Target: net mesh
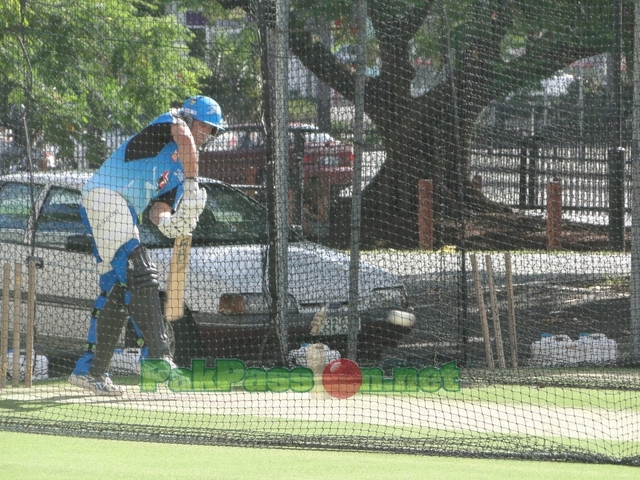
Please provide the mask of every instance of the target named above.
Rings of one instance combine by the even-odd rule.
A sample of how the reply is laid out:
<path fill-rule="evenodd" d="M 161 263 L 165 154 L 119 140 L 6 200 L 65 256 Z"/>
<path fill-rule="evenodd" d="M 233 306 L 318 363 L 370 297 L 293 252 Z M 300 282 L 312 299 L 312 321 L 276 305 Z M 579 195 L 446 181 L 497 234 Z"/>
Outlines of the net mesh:
<path fill-rule="evenodd" d="M 0 335 L 0 429 L 144 441 L 502 457 L 640 464 L 640 324 L 638 318 L 636 210 L 632 201 L 637 154 L 631 147 L 640 132 L 634 124 L 634 2 L 627 0 L 568 1 L 436 0 L 169 2 L 5 1 L 0 8 L 0 204 L 0 258 L 3 266 Z M 194 94 L 216 101 L 223 113 L 193 99 Z M 198 186 L 183 181 L 192 177 L 197 148 Z M 192 246 L 174 248 L 186 234 Z"/>

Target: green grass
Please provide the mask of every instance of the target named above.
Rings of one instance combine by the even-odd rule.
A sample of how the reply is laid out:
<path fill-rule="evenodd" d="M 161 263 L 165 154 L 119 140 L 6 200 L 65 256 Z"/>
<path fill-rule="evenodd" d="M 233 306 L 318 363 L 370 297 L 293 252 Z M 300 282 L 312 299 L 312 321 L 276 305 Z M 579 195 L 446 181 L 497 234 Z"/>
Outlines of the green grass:
<path fill-rule="evenodd" d="M 507 385 L 494 385 L 481 388 L 464 388 L 459 392 L 450 392 L 440 391 L 434 394 L 422 392 L 408 393 L 367 393 L 362 395 L 401 397 L 436 398 L 479 403 L 483 402 L 505 405 L 569 408 L 598 409 L 613 411 L 627 411 L 636 412 L 640 411 L 640 396 L 637 391 L 606 390 L 596 389 L 585 389 L 562 387 L 548 387 L 540 388 L 533 386 Z"/>
<path fill-rule="evenodd" d="M 636 412 L 640 411 L 640 395 L 635 391 L 605 390 L 552 387 L 541 388 L 526 386 L 508 385 L 510 386 L 498 385 L 481 388 L 462 389 L 463 395 L 457 398 L 466 401 L 485 402 L 514 405 L 533 405 L 543 407 L 598 409 L 613 411 L 631 411 Z M 454 394 L 448 393 L 449 397 L 456 398 Z"/>
<path fill-rule="evenodd" d="M 339 451 L 260 449 L 136 442 L 59 437 L 5 432 L 0 431 L 0 443 L 2 450 L 0 457 L 0 470 L 3 478 L 14 480 L 39 479 L 55 480 L 82 479 L 98 480 L 120 478 L 150 479 L 154 480 L 247 479 L 255 480 L 362 479 L 371 480 L 386 479 L 493 480 L 532 479 L 593 480 L 605 478 L 620 480 L 638 479 L 638 467 L 568 463 L 479 459 Z"/>

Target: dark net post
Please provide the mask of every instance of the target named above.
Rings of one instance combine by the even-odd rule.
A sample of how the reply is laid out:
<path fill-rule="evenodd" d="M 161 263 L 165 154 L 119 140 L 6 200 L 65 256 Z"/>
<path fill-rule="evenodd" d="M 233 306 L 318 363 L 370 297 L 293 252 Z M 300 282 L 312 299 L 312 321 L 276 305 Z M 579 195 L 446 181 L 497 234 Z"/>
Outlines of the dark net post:
<path fill-rule="evenodd" d="M 562 245 L 562 188 L 561 179 L 557 178 L 547 184 L 547 250 L 551 251 L 560 249 Z"/>
<path fill-rule="evenodd" d="M 539 155 L 539 144 L 540 138 L 536 136 L 530 137 L 529 150 L 528 179 L 528 189 L 527 206 L 532 208 L 538 205 L 538 184 L 537 179 Z"/>
<path fill-rule="evenodd" d="M 520 148 L 519 157 L 520 162 L 519 167 L 519 193 L 518 204 L 519 208 L 525 208 L 526 204 L 527 196 L 527 168 L 528 156 L 527 139 L 523 138 L 519 143 L 519 150 Z"/>
<path fill-rule="evenodd" d="M 625 213 L 624 190 L 624 175 L 625 149 L 621 147 L 615 147 L 608 150 L 608 158 L 609 174 L 608 178 L 609 202 L 609 248 L 614 251 L 620 251 L 624 250 L 624 219 Z"/>
<path fill-rule="evenodd" d="M 296 225 L 301 225 L 302 221 L 302 210 L 303 170 L 303 164 L 305 143 L 304 130 L 294 130 L 294 154 L 293 162 L 290 166 L 290 183 L 292 195 L 291 204 L 291 222 Z"/>
<path fill-rule="evenodd" d="M 421 249 L 433 250 L 433 231 L 434 227 L 433 220 L 433 184 L 432 180 L 419 180 L 419 199 L 418 212 L 419 234 L 419 245 Z"/>

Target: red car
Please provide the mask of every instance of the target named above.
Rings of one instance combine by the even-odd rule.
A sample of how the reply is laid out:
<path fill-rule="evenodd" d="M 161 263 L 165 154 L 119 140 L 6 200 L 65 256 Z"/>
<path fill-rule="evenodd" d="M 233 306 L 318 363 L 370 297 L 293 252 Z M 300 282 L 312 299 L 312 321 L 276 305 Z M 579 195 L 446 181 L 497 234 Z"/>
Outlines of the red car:
<path fill-rule="evenodd" d="M 200 175 L 237 185 L 262 185 L 265 181 L 266 147 L 264 133 L 260 125 L 254 124 L 229 126 L 211 142 L 206 145 L 200 155 Z M 326 133 L 321 132 L 316 126 L 303 124 L 290 124 L 289 131 L 290 186 L 295 184 L 296 158 L 302 155 L 302 179 L 305 184 L 310 178 L 323 176 L 327 177 L 332 193 L 352 184 L 354 155 L 352 146 L 343 144 Z M 300 140 L 296 147 L 296 138 Z"/>

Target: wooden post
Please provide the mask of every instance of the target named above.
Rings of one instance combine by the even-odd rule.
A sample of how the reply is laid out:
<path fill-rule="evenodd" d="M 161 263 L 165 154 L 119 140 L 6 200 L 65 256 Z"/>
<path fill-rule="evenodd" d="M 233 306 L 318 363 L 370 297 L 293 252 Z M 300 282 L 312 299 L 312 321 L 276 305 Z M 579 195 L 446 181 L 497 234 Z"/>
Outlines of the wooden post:
<path fill-rule="evenodd" d="M 479 274 L 476 255 L 471 253 L 470 257 L 476 292 L 484 341 L 485 351 L 487 366 L 490 370 L 494 370 L 494 362 L 492 353 L 490 336 L 485 306 L 484 302 L 483 291 Z"/>
<path fill-rule="evenodd" d="M 328 172 L 318 172 L 317 176 L 320 182 L 319 191 L 315 200 L 317 203 L 317 208 L 318 222 L 322 224 L 327 224 L 329 221 L 329 216 L 331 197 L 331 184 L 329 174 Z"/>
<path fill-rule="evenodd" d="M 251 166 L 247 166 L 245 169 L 245 177 L 244 181 L 245 185 L 256 185 L 256 183 L 257 167 Z"/>
<path fill-rule="evenodd" d="M 304 193 L 303 210 L 308 219 L 316 222 L 320 224 L 324 224 L 329 223 L 329 213 L 331 202 L 331 179 L 328 172 L 317 172 L 319 173 L 308 179 L 304 186 Z"/>
<path fill-rule="evenodd" d="M 478 174 L 472 178 L 472 187 L 479 193 L 483 192 L 482 191 L 482 176 Z"/>
<path fill-rule="evenodd" d="M 557 250 L 562 247 L 562 185 L 560 179 L 555 179 L 547 184 L 547 251 Z"/>
<path fill-rule="evenodd" d="M 3 269 L 2 319 L 0 334 L 0 388 L 6 387 L 6 383 L 8 370 L 8 344 L 9 326 L 10 304 L 10 286 L 11 266 L 9 263 L 5 263 Z"/>
<path fill-rule="evenodd" d="M 490 304 L 494 331 L 494 335 L 499 367 L 501 369 L 505 369 L 506 365 L 504 351 L 501 326 L 499 316 L 496 291 L 494 281 L 492 261 L 491 256 L 487 254 L 485 257 L 485 261 L 487 273 L 487 279 L 489 288 L 490 300 Z"/>
<path fill-rule="evenodd" d="M 295 204 L 294 200 L 295 196 L 293 190 L 289 188 L 288 193 L 288 224 L 290 225 L 294 225 L 296 213 L 295 210 Z"/>
<path fill-rule="evenodd" d="M 36 280 L 36 267 L 35 263 L 32 259 L 28 264 L 28 294 L 27 309 L 26 332 L 25 361 L 25 387 L 30 388 L 32 385 L 33 364 L 34 360 L 34 334 L 35 312 Z"/>
<path fill-rule="evenodd" d="M 419 180 L 418 192 L 419 196 L 418 213 L 419 239 L 419 247 L 422 249 L 433 250 L 434 241 L 433 234 L 434 229 L 433 212 L 433 180 Z"/>
<path fill-rule="evenodd" d="M 244 185 L 256 185 L 257 167 L 251 166 L 247 166 L 244 171 Z M 256 190 L 250 189 L 245 189 L 245 193 L 252 198 L 256 199 Z"/>
<path fill-rule="evenodd" d="M 517 356 L 517 341 L 515 317 L 515 309 L 513 291 L 512 260 L 509 252 L 504 254 L 505 261 L 506 281 L 508 308 L 508 326 L 512 369 L 518 367 Z"/>
<path fill-rule="evenodd" d="M 330 224 L 331 192 L 331 184 L 328 172 L 320 172 L 308 178 L 304 186 L 303 196 L 302 225 L 304 234 L 309 237 L 314 238 L 318 236 L 323 237 L 329 233 Z"/>
<path fill-rule="evenodd" d="M 21 315 L 21 292 L 22 266 L 19 262 L 15 264 L 14 281 L 14 300 L 13 343 L 13 352 L 12 356 L 13 360 L 12 371 L 12 386 L 17 387 L 19 383 L 20 350 L 20 337 Z"/>

